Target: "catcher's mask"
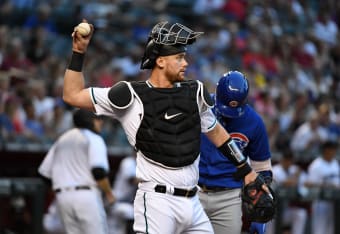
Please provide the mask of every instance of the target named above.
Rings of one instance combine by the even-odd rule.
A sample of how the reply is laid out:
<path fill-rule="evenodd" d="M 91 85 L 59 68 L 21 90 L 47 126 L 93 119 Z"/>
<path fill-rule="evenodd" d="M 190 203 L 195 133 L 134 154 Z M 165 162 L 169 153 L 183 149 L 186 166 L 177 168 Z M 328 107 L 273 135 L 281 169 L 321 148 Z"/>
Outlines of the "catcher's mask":
<path fill-rule="evenodd" d="M 195 32 L 187 27 L 178 23 L 170 24 L 166 21 L 157 24 L 153 27 L 149 35 L 147 43 L 141 64 L 141 69 L 152 69 L 158 56 L 165 56 L 172 55 L 184 52 L 187 50 L 186 45 L 189 45 L 195 42 L 196 38 L 200 36 L 204 32 Z"/>
<path fill-rule="evenodd" d="M 249 87 L 248 82 L 246 78 L 243 73 L 236 71 L 230 71 L 222 76 L 219 81 L 216 88 L 215 103 L 216 111 L 221 115 L 228 118 L 238 118 L 244 114 L 244 107 L 246 103 L 247 95 L 248 97 Z"/>

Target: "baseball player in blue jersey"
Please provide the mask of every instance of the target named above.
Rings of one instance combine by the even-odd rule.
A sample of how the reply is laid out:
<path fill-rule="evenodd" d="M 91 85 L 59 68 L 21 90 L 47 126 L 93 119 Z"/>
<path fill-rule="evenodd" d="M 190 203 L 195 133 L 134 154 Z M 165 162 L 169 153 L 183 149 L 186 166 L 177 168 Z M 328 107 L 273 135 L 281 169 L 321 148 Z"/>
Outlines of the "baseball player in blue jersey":
<path fill-rule="evenodd" d="M 268 140 L 264 123 L 259 115 L 246 102 L 249 88 L 247 78 L 240 72 L 234 70 L 223 75 L 217 84 L 216 93 L 212 95 L 215 101 L 215 105 L 213 111 L 221 125 L 228 131 L 233 139 L 248 158 L 253 169 L 270 179 L 272 175 L 271 170 L 271 155 Z M 235 179 L 233 175 L 236 170 L 235 166 L 226 158 L 222 156 L 218 150 L 209 140 L 206 136 L 201 135 L 201 155 L 199 167 L 200 172 L 199 185 L 201 189 L 199 194 L 200 200 L 213 226 L 215 234 L 236 233 L 241 233 L 242 225 L 242 204 L 240 194 L 243 182 Z M 265 230 L 265 224 L 252 222 L 250 228 L 250 233 L 264 234 Z"/>

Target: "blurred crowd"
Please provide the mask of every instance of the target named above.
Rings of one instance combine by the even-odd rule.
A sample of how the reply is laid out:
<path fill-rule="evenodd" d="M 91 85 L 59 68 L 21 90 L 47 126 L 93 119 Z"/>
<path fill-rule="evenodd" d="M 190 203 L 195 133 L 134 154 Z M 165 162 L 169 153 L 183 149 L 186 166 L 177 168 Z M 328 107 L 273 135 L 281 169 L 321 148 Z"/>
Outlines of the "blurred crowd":
<path fill-rule="evenodd" d="M 134 1 L 128 0 L 48 0 L 2 0 L 0 4 L 0 137 L 1 148 L 9 149 L 13 147 L 26 147 L 33 144 L 48 147 L 58 136 L 72 125 L 71 113 L 72 109 L 62 101 L 63 76 L 71 54 L 71 34 L 74 27 L 85 18 L 95 26 L 95 33 L 86 57 L 85 77 L 88 85 L 104 87 L 111 86 L 121 80 L 143 80 L 148 78 L 148 71 L 140 70 L 140 63 L 148 33 L 155 23 L 164 20 L 179 22 L 205 34 L 190 50 L 188 54 L 189 68 L 187 74 L 187 79 L 198 79 L 203 81 L 213 93 L 217 80 L 227 71 L 238 70 L 246 74 L 250 84 L 249 104 L 255 107 L 264 119 L 267 128 L 273 155 L 278 154 L 289 146 L 299 160 L 310 161 L 315 157 L 320 145 L 327 140 L 340 142 L 340 103 L 336 101 L 340 98 L 340 44 L 338 31 L 340 22 L 340 2 L 333 0 L 196 0 L 161 0 L 157 1 L 145 0 Z M 116 121 L 106 119 L 103 136 L 109 146 L 126 146 L 127 142 L 120 126 Z"/>

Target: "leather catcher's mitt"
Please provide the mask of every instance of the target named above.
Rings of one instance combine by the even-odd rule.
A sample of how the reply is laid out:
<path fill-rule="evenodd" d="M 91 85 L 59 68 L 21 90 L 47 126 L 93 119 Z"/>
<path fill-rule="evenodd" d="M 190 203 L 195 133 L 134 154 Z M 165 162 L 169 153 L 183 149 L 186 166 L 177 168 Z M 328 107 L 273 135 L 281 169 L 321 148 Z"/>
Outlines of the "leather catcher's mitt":
<path fill-rule="evenodd" d="M 273 219 L 275 214 L 276 208 L 276 200 L 274 192 L 267 184 L 267 186 L 271 194 L 269 194 L 263 190 L 262 185 L 266 183 L 260 174 L 255 181 L 248 184 L 243 187 L 241 195 L 242 199 L 242 206 L 243 214 L 248 221 L 253 222 L 265 223 Z"/>

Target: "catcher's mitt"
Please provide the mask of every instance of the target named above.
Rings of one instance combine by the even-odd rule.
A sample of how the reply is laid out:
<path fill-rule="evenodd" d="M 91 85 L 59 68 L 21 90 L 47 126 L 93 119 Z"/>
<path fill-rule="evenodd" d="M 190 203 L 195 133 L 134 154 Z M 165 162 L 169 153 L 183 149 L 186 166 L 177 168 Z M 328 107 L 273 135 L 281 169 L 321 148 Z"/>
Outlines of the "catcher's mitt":
<path fill-rule="evenodd" d="M 273 219 L 275 214 L 276 206 L 276 200 L 274 192 L 267 184 L 267 186 L 271 194 L 269 194 L 261 187 L 265 184 L 264 179 L 259 174 L 255 181 L 248 184 L 243 187 L 241 196 L 242 198 L 242 206 L 243 214 L 249 221 L 254 222 L 265 223 Z"/>

